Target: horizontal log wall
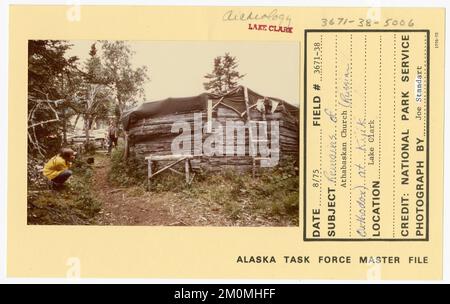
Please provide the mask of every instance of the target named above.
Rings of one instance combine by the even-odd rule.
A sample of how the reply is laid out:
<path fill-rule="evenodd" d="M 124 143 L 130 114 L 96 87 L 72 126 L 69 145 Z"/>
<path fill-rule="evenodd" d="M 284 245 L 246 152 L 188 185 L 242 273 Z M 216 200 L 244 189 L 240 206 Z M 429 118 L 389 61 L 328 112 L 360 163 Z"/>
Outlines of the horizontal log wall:
<path fill-rule="evenodd" d="M 156 155 L 165 155 L 172 154 L 171 146 L 174 139 L 180 135 L 171 133 L 173 122 L 188 122 L 191 128 L 191 134 L 184 139 L 191 142 L 191 153 L 193 153 L 194 145 L 193 139 L 194 125 L 194 112 L 188 113 L 173 114 L 162 117 L 141 119 L 132 124 L 128 132 L 129 137 L 133 144 L 132 147 L 139 157 L 143 158 L 151 154 Z M 268 133 L 270 143 L 270 120 L 277 120 L 279 123 L 280 139 L 279 137 L 280 157 L 282 158 L 286 155 L 298 155 L 299 149 L 299 133 L 298 120 L 294 120 L 292 117 L 281 112 L 272 113 L 266 114 L 266 120 L 269 128 Z M 224 146 L 224 156 L 219 156 L 203 157 L 192 160 L 192 166 L 195 168 L 201 168 L 209 170 L 219 170 L 236 169 L 240 171 L 252 168 L 252 157 L 249 156 L 248 136 L 248 130 L 246 128 L 244 142 L 245 156 L 227 156 L 226 151 Z M 225 145 L 227 143 L 225 129 L 227 121 L 241 121 L 245 124 L 246 117 L 243 119 L 234 111 L 228 108 L 219 105 L 213 112 L 213 118 L 223 125 L 223 140 Z M 262 120 L 262 114 L 258 111 L 252 108 L 251 113 L 252 120 Z M 238 144 L 236 132 L 234 138 L 235 149 L 242 148 L 242 144 Z M 202 122 L 205 127 L 207 120 L 206 113 L 201 113 Z M 211 134 L 202 133 L 202 145 L 207 137 L 211 136 Z M 181 135 L 178 139 L 183 139 Z"/>

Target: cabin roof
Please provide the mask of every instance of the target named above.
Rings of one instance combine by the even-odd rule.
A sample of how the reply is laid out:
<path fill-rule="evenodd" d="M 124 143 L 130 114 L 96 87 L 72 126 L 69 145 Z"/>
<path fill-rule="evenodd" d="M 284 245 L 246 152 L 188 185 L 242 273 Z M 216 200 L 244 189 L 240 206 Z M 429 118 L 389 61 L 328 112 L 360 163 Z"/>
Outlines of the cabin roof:
<path fill-rule="evenodd" d="M 203 93 L 199 95 L 190 97 L 169 98 L 157 101 L 146 102 L 131 110 L 124 115 L 122 122 L 125 130 L 128 130 L 130 125 L 139 119 L 166 116 L 166 115 L 199 111 L 205 111 L 207 107 L 207 99 L 222 99 L 222 102 L 235 108 L 243 112 L 245 109 L 244 86 L 240 86 L 221 96 L 209 93 Z M 249 104 L 251 105 L 255 104 L 257 100 L 266 97 L 249 89 L 248 89 Z M 297 107 L 277 98 L 271 97 L 267 97 L 272 100 L 276 100 L 285 106 L 286 110 L 291 111 L 298 111 Z"/>

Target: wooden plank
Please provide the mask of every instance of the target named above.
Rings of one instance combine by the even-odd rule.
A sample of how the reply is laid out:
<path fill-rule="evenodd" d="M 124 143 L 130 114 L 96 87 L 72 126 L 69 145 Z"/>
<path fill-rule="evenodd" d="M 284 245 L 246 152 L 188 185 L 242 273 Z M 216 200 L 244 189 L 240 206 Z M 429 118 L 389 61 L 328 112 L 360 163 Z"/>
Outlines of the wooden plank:
<path fill-rule="evenodd" d="M 194 157 L 192 155 L 188 155 L 176 154 L 174 155 L 151 155 L 144 158 L 147 160 L 158 161 L 175 160 L 179 160 L 180 158 L 184 159 L 187 158 L 189 159 Z"/>
<path fill-rule="evenodd" d="M 175 169 L 171 167 L 170 169 L 169 167 L 169 170 L 179 175 L 184 175 L 184 174 Z"/>
<path fill-rule="evenodd" d="M 172 167 L 182 161 L 185 160 L 185 157 L 182 158 L 170 164 L 159 170 L 150 176 L 150 179 L 157 175 L 158 174 Z"/>
<path fill-rule="evenodd" d="M 196 174 L 195 171 L 192 175 L 192 176 L 189 181 L 189 184 L 191 184 Z"/>
<path fill-rule="evenodd" d="M 213 111 L 221 102 L 224 98 L 225 97 L 221 97 L 218 101 L 217 104 L 216 102 L 212 108 Z"/>
<path fill-rule="evenodd" d="M 190 171 L 189 160 L 187 157 L 185 160 L 185 175 L 186 183 L 189 184 L 190 179 L 189 175 Z"/>
<path fill-rule="evenodd" d="M 229 109 L 233 112 L 236 113 L 240 118 L 241 114 L 240 111 L 233 107 L 229 105 L 224 103 L 220 103 L 221 106 L 224 107 L 228 108 Z"/>
<path fill-rule="evenodd" d="M 197 111 L 193 111 L 191 112 L 180 113 L 174 114 L 170 114 L 159 117 L 152 117 L 144 119 L 137 120 L 137 121 L 131 124 L 129 129 L 140 127 L 143 125 L 155 125 L 175 122 L 176 121 L 193 121 L 195 112 L 196 113 L 201 113 Z M 207 116 L 205 112 L 202 112 L 202 119 L 206 119 Z"/>
<path fill-rule="evenodd" d="M 151 191 L 151 185 L 152 169 L 152 162 L 149 158 L 148 163 L 148 189 L 146 190 Z"/>

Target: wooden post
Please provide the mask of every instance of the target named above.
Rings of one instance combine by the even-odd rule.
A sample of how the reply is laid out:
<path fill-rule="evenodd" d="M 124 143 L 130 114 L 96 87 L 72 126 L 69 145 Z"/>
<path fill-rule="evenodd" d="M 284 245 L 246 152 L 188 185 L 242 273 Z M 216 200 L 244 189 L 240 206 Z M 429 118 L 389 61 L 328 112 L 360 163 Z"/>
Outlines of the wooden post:
<path fill-rule="evenodd" d="M 244 95 L 246 110 L 248 129 L 248 133 L 249 137 L 248 141 L 249 147 L 249 152 L 252 157 L 255 157 L 257 153 L 254 143 L 253 137 L 254 135 L 252 131 L 253 124 L 250 115 L 250 107 L 249 102 L 248 91 L 247 87 L 244 87 Z"/>
<path fill-rule="evenodd" d="M 256 174 L 256 161 L 255 157 L 253 157 L 252 162 L 252 177 L 255 178 Z"/>
<path fill-rule="evenodd" d="M 148 186 L 149 192 L 151 187 L 151 179 L 162 172 L 166 170 L 170 169 L 177 164 L 183 161 L 185 162 L 184 169 L 185 167 L 185 175 L 186 183 L 190 183 L 192 178 L 190 177 L 191 167 L 190 159 L 194 157 L 191 155 L 156 155 L 150 156 L 144 158 L 148 161 Z M 173 161 L 173 162 L 160 169 L 155 168 L 155 172 L 153 174 L 152 165 L 154 162 L 156 167 L 158 161 Z M 184 174 L 175 170 L 173 170 L 179 174 Z"/>
<path fill-rule="evenodd" d="M 244 87 L 244 97 L 246 108 L 247 119 L 248 121 L 251 120 L 250 114 L 249 103 L 248 91 L 247 87 Z"/>
<path fill-rule="evenodd" d="M 151 191 L 151 185 L 152 169 L 152 160 L 150 159 L 148 159 L 148 191 Z"/>
<path fill-rule="evenodd" d="M 188 158 L 186 158 L 185 161 L 185 165 L 186 183 L 188 184 L 190 180 L 189 173 L 190 169 L 189 166 L 189 162 L 190 162 Z"/>
<path fill-rule="evenodd" d="M 124 155 L 124 159 L 127 160 L 129 155 L 129 142 L 127 133 L 124 131 L 125 136 L 124 140 L 125 139 Z"/>
<path fill-rule="evenodd" d="M 213 107 L 212 104 L 212 100 L 210 99 L 208 99 L 207 108 L 207 133 L 211 133 L 212 131 L 212 111 Z"/>

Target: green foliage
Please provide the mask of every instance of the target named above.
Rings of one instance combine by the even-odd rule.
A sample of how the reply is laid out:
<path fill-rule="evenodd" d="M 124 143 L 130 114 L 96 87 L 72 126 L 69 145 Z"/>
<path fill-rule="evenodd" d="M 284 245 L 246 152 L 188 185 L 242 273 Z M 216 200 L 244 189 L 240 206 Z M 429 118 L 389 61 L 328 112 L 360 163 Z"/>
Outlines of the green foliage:
<path fill-rule="evenodd" d="M 102 55 L 98 54 L 96 43 L 91 45 L 88 58 L 83 65 L 79 64 L 77 57 L 67 57 L 67 51 L 73 46 L 67 42 L 62 40 L 28 40 L 28 153 L 32 156 L 48 157 L 54 154 L 63 145 L 62 138 L 66 138 L 67 130 L 71 130 L 70 121 L 71 116 L 83 117 L 85 123 L 84 128 L 88 130 L 86 135 L 88 143 L 89 131 L 95 121 L 108 119 L 111 114 L 120 118 L 125 109 L 135 104 L 137 98 L 145 96 L 143 85 L 148 79 L 147 73 L 148 69 L 144 66 L 136 68 L 131 64 L 133 52 L 126 42 L 120 41 L 101 41 Z"/>
<path fill-rule="evenodd" d="M 28 153 L 32 156 L 36 156 L 47 157 L 54 154 L 61 146 L 61 134 L 65 129 L 69 118 L 76 113 L 71 107 L 71 102 L 67 97 L 73 94 L 76 88 L 75 76 L 78 72 L 76 68 L 77 57 L 66 58 L 66 51 L 72 46 L 65 41 L 59 40 L 28 40 L 28 47 Z"/>
<path fill-rule="evenodd" d="M 74 206 L 78 209 L 83 211 L 88 217 L 94 216 L 101 208 L 101 204 L 93 197 L 91 193 L 92 177 L 93 171 L 90 165 L 89 165 L 82 159 L 77 159 L 73 167 L 73 175 L 74 177 L 72 181 L 68 186 L 71 193 L 76 194 L 74 201 L 75 202 Z"/>
<path fill-rule="evenodd" d="M 87 60 L 85 64 L 86 74 L 86 76 L 85 76 L 90 83 L 106 83 L 105 78 L 104 80 L 102 71 L 103 69 L 100 58 L 97 55 L 96 45 L 95 43 L 91 45 L 91 49 L 89 53 L 90 57 Z"/>
<path fill-rule="evenodd" d="M 244 77 L 245 75 L 240 74 L 237 70 L 238 64 L 236 57 L 232 56 L 228 53 L 223 56 L 219 56 L 214 59 L 214 64 L 213 71 L 209 73 L 204 76 L 208 81 L 203 84 L 205 89 L 210 92 L 215 94 L 222 95 L 235 88 L 238 86 L 238 81 Z"/>
<path fill-rule="evenodd" d="M 89 53 L 90 57 L 85 62 L 85 72 L 83 75 L 83 81 L 80 86 L 77 98 L 76 99 L 79 110 L 84 120 L 85 125 L 84 125 L 86 137 L 86 150 L 88 150 L 89 141 L 89 131 L 95 120 L 102 120 L 104 121 L 108 119 L 112 105 L 114 101 L 111 96 L 113 96 L 113 90 L 109 87 L 110 81 L 105 75 L 105 69 L 102 64 L 100 57 L 98 58 L 95 43 L 91 45 L 91 49 Z"/>
<path fill-rule="evenodd" d="M 122 186 L 134 186 L 132 185 L 144 186 L 146 181 L 145 177 L 147 176 L 147 167 L 144 161 L 137 158 L 134 154 L 130 154 L 127 160 L 124 159 L 124 148 L 120 144 L 117 148 L 112 151 L 111 160 L 111 168 L 108 177 L 109 181 L 117 185 Z"/>
<path fill-rule="evenodd" d="M 145 194 L 146 193 L 144 188 L 141 186 L 133 186 L 135 187 L 130 187 L 127 192 L 131 197 L 139 197 Z"/>
<path fill-rule="evenodd" d="M 143 86 L 146 81 L 149 80 L 147 66 L 142 66 L 134 69 L 131 63 L 134 53 L 126 42 L 122 41 L 101 41 L 103 54 L 104 68 L 104 72 L 109 83 L 110 83 L 115 87 L 117 101 L 119 108 L 120 115 L 122 115 L 126 108 L 134 105 L 139 97 L 144 97 L 144 90 Z"/>
<path fill-rule="evenodd" d="M 242 214 L 258 214 L 263 217 L 279 217 L 288 221 L 293 224 L 298 224 L 299 201 L 299 180 L 291 163 L 290 163 L 270 171 L 265 171 L 255 178 L 252 177 L 250 173 L 242 173 L 230 170 L 214 174 L 201 174 L 199 179 L 195 178 L 193 183 L 190 188 L 185 188 L 181 193 L 185 199 L 196 201 L 197 200 L 214 203 L 222 206 L 232 219 L 236 219 Z M 180 177 L 178 177 L 178 184 L 171 183 L 166 187 L 165 191 L 178 191 L 180 188 Z"/>
<path fill-rule="evenodd" d="M 151 191 L 160 192 L 180 192 L 190 188 L 185 182 L 185 178 L 179 175 L 169 171 L 160 174 L 153 178 L 152 179 Z"/>
<path fill-rule="evenodd" d="M 91 194 L 92 176 L 92 168 L 82 159 L 79 158 L 74 161 L 72 169 L 73 174 L 70 180 L 66 182 L 63 189 L 56 191 L 54 190 L 40 191 L 35 194 L 28 193 L 28 201 L 29 205 L 28 220 L 28 224 L 93 224 L 95 215 L 101 210 L 101 203 Z"/>
<path fill-rule="evenodd" d="M 49 99 L 60 99 L 65 94 L 61 91 L 62 87 L 62 74 L 72 72 L 71 68 L 73 68 L 75 62 L 79 59 L 76 57 L 71 57 L 66 60 L 65 53 L 71 46 L 68 42 L 61 40 L 28 40 L 28 88 L 30 94 L 35 94 L 41 92 L 47 93 Z"/>

